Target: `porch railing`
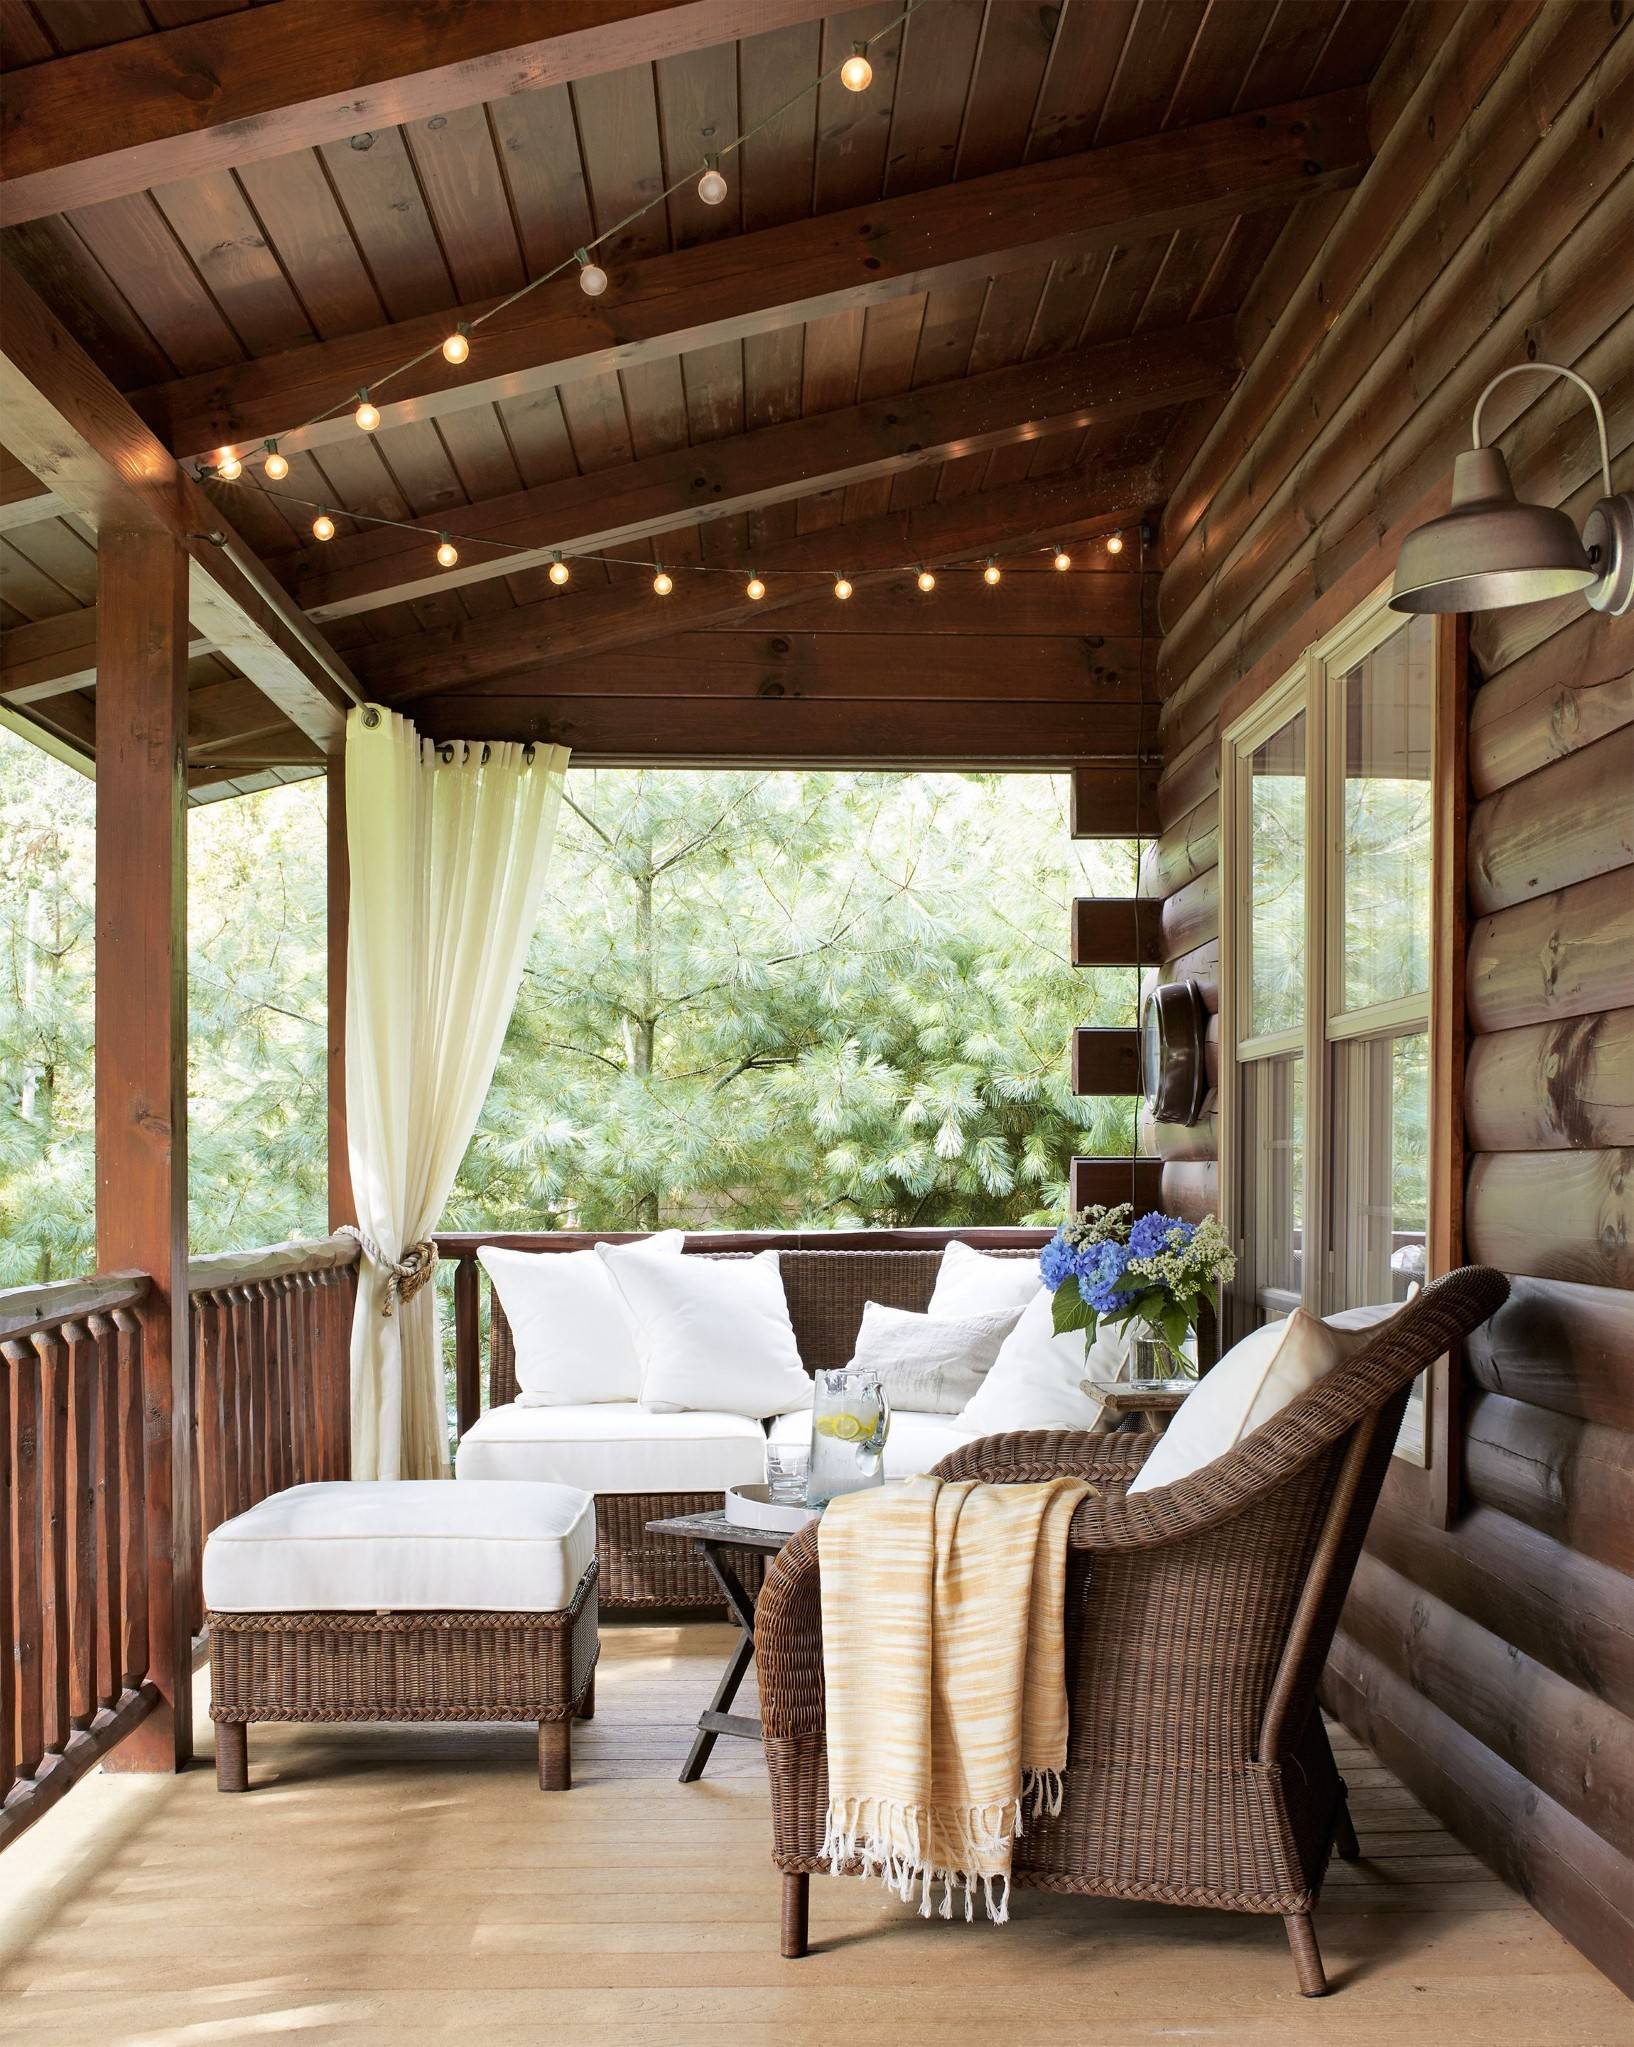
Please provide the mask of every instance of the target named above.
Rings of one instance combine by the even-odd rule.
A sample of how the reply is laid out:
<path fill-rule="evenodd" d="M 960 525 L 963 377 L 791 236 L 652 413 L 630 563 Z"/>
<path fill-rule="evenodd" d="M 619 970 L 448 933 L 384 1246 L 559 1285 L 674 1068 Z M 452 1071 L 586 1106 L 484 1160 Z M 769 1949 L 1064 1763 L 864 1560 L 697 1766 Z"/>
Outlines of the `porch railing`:
<path fill-rule="evenodd" d="M 169 1431 L 147 1413 L 144 1390 L 144 1313 L 152 1281 L 140 1272 L 0 1291 L 0 1638 L 9 1652 L 0 1657 L 0 1848 L 6 1845 L 145 1718 L 154 1706 L 149 1601 L 149 1458 L 169 1452 Z M 198 1586 L 197 1551 L 209 1530 L 283 1485 L 345 1475 L 348 1465 L 348 1355 L 357 1248 L 348 1238 L 194 1260 L 189 1268 L 192 1377 L 192 1453 L 183 1479 L 195 1496 L 176 1524 L 196 1531 L 189 1583 Z"/>

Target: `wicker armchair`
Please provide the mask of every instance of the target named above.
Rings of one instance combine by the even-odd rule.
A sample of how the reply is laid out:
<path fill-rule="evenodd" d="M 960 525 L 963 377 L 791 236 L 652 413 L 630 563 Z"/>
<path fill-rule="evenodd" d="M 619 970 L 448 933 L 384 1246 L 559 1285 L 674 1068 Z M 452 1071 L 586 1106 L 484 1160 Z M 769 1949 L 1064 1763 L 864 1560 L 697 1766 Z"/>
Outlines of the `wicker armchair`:
<path fill-rule="evenodd" d="M 1501 1274 L 1469 1267 L 1435 1281 L 1347 1363 L 1221 1459 L 1173 1485 L 1129 1498 L 1120 1496 L 1156 1437 L 1037 1431 L 984 1439 L 943 1460 L 938 1475 L 1008 1483 L 1075 1471 L 1101 1487 L 1072 1523 L 1068 1609 L 1069 1763 L 1062 1813 L 1035 1824 L 1016 1846 L 1015 1882 L 1059 1892 L 1283 1915 L 1303 1995 L 1327 1990 L 1311 1916 L 1331 1848 L 1352 1859 L 1357 1845 L 1315 1691 L 1415 1376 L 1498 1309 L 1509 1289 Z M 783 1954 L 805 1953 L 809 1877 L 820 1861 L 827 1778 L 816 1530 L 799 1535 L 778 1555 L 760 1599 L 757 1650 L 777 1866 L 783 1873 Z"/>

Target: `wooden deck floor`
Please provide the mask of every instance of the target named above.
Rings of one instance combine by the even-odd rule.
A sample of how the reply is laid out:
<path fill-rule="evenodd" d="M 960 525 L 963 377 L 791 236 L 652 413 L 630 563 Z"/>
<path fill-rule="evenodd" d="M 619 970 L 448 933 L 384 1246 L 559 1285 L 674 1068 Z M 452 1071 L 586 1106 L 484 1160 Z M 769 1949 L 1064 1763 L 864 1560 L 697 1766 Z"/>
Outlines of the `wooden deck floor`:
<path fill-rule="evenodd" d="M 707 1780 L 687 1788 L 675 1782 L 690 1724 L 729 1644 L 724 1627 L 620 1625 L 606 1629 L 597 1720 L 577 1737 L 574 1791 L 546 1797 L 534 1789 L 531 1730 L 253 1729 L 250 1796 L 220 1797 L 206 1768 L 167 1781 L 93 1775 L 0 1861 L 0 2040 L 107 2047 L 206 2047 L 206 2043 L 564 2042 L 577 2047 L 926 2047 L 951 2041 L 1243 2043 L 1322 2042 L 1328 2047 L 1629 2047 L 1634 2014 L 1613 1987 L 1451 1839 L 1354 1743 L 1342 1753 L 1366 1861 L 1333 1871 L 1318 1924 L 1336 1994 L 1318 2005 L 1298 1998 L 1279 1921 L 1022 1895 L 1009 1928 L 926 1922 L 856 1880 L 816 1880 L 812 1900 L 813 1955 L 799 1964 L 780 1961 L 762 1762 L 751 1744 L 722 1742 Z"/>

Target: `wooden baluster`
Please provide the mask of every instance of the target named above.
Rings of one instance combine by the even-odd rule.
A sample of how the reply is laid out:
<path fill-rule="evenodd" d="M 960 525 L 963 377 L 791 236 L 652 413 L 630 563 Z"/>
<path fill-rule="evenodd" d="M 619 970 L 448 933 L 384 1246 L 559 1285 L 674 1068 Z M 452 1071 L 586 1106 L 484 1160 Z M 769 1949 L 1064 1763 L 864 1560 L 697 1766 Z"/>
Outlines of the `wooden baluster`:
<path fill-rule="evenodd" d="M 120 1515 L 121 1508 L 119 1440 L 120 1414 L 116 1331 L 107 1315 L 90 1316 L 88 1325 L 96 1347 L 97 1386 L 93 1420 L 93 1461 L 96 1489 L 97 1661 L 100 1703 L 111 1707 L 119 1702 L 122 1686 Z"/>
<path fill-rule="evenodd" d="M 68 1458 L 64 1487 L 69 1649 L 69 1725 L 76 1730 L 90 1727 L 97 1703 L 96 1491 L 93 1449 L 93 1415 L 99 1374 L 95 1343 L 84 1321 L 64 1323 L 62 1333 L 67 1356 L 68 1426 L 66 1444 Z"/>
<path fill-rule="evenodd" d="M 322 1383 L 322 1356 L 320 1344 L 321 1287 L 319 1274 L 302 1275 L 301 1285 L 303 1382 L 306 1423 L 306 1466 L 303 1476 L 314 1481 L 325 1477 L 322 1435 L 321 1391 Z"/>
<path fill-rule="evenodd" d="M 248 1359 L 247 1403 L 251 1454 L 248 1504 L 252 1505 L 266 1497 L 272 1488 L 269 1481 L 270 1457 L 266 1426 L 266 1393 L 267 1371 L 265 1336 L 259 1295 L 252 1284 L 234 1290 L 239 1303 Z"/>
<path fill-rule="evenodd" d="M 196 1637 L 203 1628 L 201 1578 L 203 1541 L 208 1528 L 203 1486 L 209 1429 L 207 1415 L 201 1411 L 201 1400 L 208 1397 L 208 1361 L 202 1356 L 203 1318 L 200 1300 L 190 1294 L 188 1301 L 188 1367 L 190 1382 L 189 1415 L 189 1458 L 195 1511 L 192 1532 L 193 1548 L 188 1625 L 191 1636 Z"/>
<path fill-rule="evenodd" d="M 137 1316 L 121 1308 L 112 1315 L 116 1335 L 121 1496 L 120 1558 L 122 1678 L 126 1689 L 141 1685 L 150 1667 L 145 1462 L 143 1329 Z"/>
<path fill-rule="evenodd" d="M 275 1486 L 280 1491 L 290 1484 L 290 1450 L 289 1429 L 290 1407 L 290 1363 L 283 1312 L 285 1295 L 281 1284 L 275 1281 L 260 1283 L 268 1333 L 270 1418 L 274 1451 Z"/>
<path fill-rule="evenodd" d="M 309 1437 L 307 1407 L 310 1379 L 310 1355 L 306 1335 L 305 1299 L 306 1290 L 301 1274 L 292 1274 L 284 1284 L 284 1307 L 290 1362 L 289 1377 L 291 1400 L 292 1483 L 303 1483 L 308 1477 Z"/>
<path fill-rule="evenodd" d="M 219 1289 L 217 1296 L 223 1318 L 223 1367 L 225 1376 L 223 1408 L 229 1516 L 237 1516 L 251 1503 L 250 1483 L 252 1444 L 248 1397 L 248 1360 L 242 1304 L 234 1288 Z"/>
<path fill-rule="evenodd" d="M 44 1742 L 47 1751 L 61 1751 L 68 1738 L 69 1637 L 71 1621 L 69 1610 L 66 1495 L 68 1418 L 66 1354 L 60 1331 L 37 1332 L 31 1339 L 39 1361 L 40 1395 L 39 1421 L 42 1551 L 41 1594 L 41 1666 Z"/>
<path fill-rule="evenodd" d="M 223 1404 L 223 1361 L 225 1312 L 218 1294 L 209 1290 L 194 1297 L 196 1371 L 198 1375 L 196 1409 L 200 1443 L 200 1517 L 201 1539 L 227 1518 L 223 1465 L 230 1423 Z"/>
<path fill-rule="evenodd" d="M 18 1372 L 11 1359 L 11 1346 L 0 1346 L 0 1807 L 4 1804 L 15 1775 L 16 1688 L 17 1684 L 11 1531 L 14 1507 L 15 1475 L 12 1424 L 14 1401 L 13 1382 Z"/>
<path fill-rule="evenodd" d="M 39 1359 L 33 1345 L 16 1339 L 2 1344 L 12 1391 L 10 1451 L 14 1544 L 12 1581 L 15 1589 L 12 1619 L 16 1700 L 16 1746 L 12 1767 L 18 1777 L 33 1776 L 44 1750 L 42 1659 L 43 1617 L 43 1529 L 40 1475 L 40 1408 Z"/>
<path fill-rule="evenodd" d="M 458 1259 L 454 1279 L 456 1413 L 458 1434 L 463 1437 L 479 1418 L 481 1407 L 480 1348 L 480 1302 L 478 1268 L 475 1254 L 466 1253 Z"/>

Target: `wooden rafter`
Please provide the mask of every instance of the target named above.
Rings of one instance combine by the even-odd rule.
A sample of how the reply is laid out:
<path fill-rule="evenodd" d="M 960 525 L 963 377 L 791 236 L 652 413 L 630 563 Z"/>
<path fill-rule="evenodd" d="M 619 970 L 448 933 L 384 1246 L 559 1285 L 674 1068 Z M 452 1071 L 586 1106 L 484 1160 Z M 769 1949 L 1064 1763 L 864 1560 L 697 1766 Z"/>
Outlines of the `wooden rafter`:
<path fill-rule="evenodd" d="M 1346 90 L 771 228 L 637 260 L 603 256 L 613 282 L 604 297 L 589 300 L 569 275 L 542 286 L 479 329 L 468 364 L 451 368 L 438 349 L 455 319 L 474 319 L 486 306 L 465 306 L 151 387 L 132 401 L 168 446 L 186 458 L 282 435 L 286 449 L 318 447 L 357 432 L 348 414 L 295 432 L 347 392 L 378 381 L 422 349 L 428 354 L 374 394 L 385 425 L 421 420 L 809 319 L 1000 272 L 1293 204 L 1312 193 L 1356 182 L 1368 160 L 1365 94 Z"/>
<path fill-rule="evenodd" d="M 278 0 L 267 5 L 68 55 L 8 74 L 0 127 L 6 174 L 0 185 L 0 226 L 12 224 L 384 127 L 674 55 L 822 15 L 822 0 L 548 0 L 483 0 L 481 5 L 409 6 L 402 0 Z"/>
<path fill-rule="evenodd" d="M 280 575 L 308 616 L 325 621 L 542 566 L 552 554 L 626 549 L 681 528 L 920 467 L 1186 402 L 1227 388 L 1237 369 L 1230 320 L 1221 319 L 1103 345 L 780 424 L 517 492 L 444 516 L 441 522 L 463 550 L 454 570 L 438 568 L 426 533 L 365 527 L 328 544 L 310 543 Z"/>
<path fill-rule="evenodd" d="M 192 622 L 302 731 L 325 747 L 339 742 L 351 675 L 317 629 L 305 620 L 207 499 L 25 282 L 7 266 L 0 266 L 5 321 L 0 329 L 0 395 L 9 447 L 73 509 L 95 527 L 162 528 L 183 542 L 189 557 L 189 611 Z"/>
<path fill-rule="evenodd" d="M 1087 476 L 1072 473 L 869 519 L 803 537 L 757 555 L 754 561 L 768 588 L 764 598 L 752 602 L 736 574 L 678 575 L 672 596 L 655 598 L 644 579 L 595 590 L 576 590 L 505 613 L 359 648 L 352 657 L 359 677 L 374 697 L 393 702 L 453 692 L 493 677 L 531 673 L 657 638 L 729 624 L 807 602 L 813 593 L 811 572 L 841 566 L 858 586 L 921 559 L 934 561 L 1094 535 L 1136 521 L 1152 501 L 1153 469 L 1144 465 Z M 749 560 L 746 550 L 735 547 L 715 557 L 724 566 Z"/>

